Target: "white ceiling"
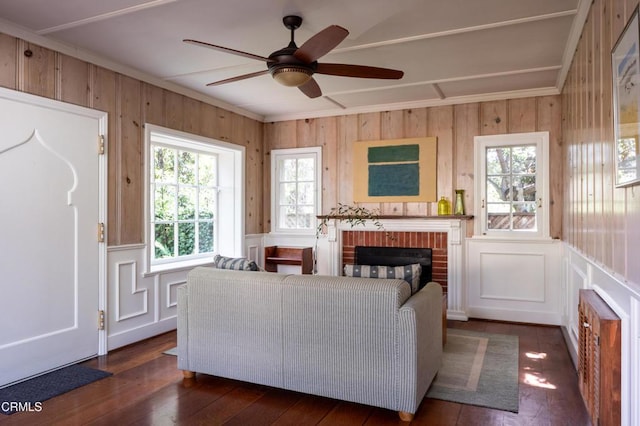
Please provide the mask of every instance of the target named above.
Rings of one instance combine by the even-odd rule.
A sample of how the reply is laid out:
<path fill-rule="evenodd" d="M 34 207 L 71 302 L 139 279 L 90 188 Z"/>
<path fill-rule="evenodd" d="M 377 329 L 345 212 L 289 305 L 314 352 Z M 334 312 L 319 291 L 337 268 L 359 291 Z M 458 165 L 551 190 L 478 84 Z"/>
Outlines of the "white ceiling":
<path fill-rule="evenodd" d="M 1 31 L 166 87 L 265 121 L 343 114 L 485 100 L 559 93 L 591 2 L 582 0 L 182 0 L 0 0 Z M 314 75 L 323 92 L 322 98 L 309 99 L 297 89 L 280 86 L 268 74 L 215 87 L 207 87 L 205 83 L 265 69 L 264 62 L 183 43 L 182 39 L 191 38 L 263 56 L 287 46 L 291 34 L 282 24 L 282 17 L 291 14 L 302 16 L 304 20 L 296 35 L 297 46 L 332 23 L 350 30 L 349 37 L 318 62 L 346 63 L 400 69 L 406 73 L 401 80 L 378 80 Z"/>

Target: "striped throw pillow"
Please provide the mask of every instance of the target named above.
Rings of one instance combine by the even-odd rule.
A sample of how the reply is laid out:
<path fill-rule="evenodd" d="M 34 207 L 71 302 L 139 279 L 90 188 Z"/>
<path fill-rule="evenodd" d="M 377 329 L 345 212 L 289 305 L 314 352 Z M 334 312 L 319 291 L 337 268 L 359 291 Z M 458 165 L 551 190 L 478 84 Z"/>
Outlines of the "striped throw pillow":
<path fill-rule="evenodd" d="M 413 264 L 401 266 L 360 265 L 357 264 L 353 265 L 345 265 L 344 270 L 344 275 L 352 277 L 381 278 L 382 279 L 403 279 L 409 283 L 411 287 L 412 294 L 418 291 L 420 282 L 421 268 L 421 264 Z"/>
<path fill-rule="evenodd" d="M 258 266 L 254 261 L 250 261 L 244 258 L 235 258 L 216 255 L 214 258 L 214 267 L 221 269 L 241 270 L 248 271 L 258 271 Z"/>

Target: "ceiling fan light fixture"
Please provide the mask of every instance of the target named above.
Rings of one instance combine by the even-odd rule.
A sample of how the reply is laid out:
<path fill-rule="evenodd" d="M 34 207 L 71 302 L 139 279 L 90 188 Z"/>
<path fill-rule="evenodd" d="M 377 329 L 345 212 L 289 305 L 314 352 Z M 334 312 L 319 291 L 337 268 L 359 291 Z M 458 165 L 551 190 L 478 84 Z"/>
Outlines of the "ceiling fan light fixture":
<path fill-rule="evenodd" d="M 310 69 L 292 66 L 286 66 L 284 67 L 280 67 L 272 71 L 272 76 L 274 80 L 283 85 L 290 87 L 297 87 L 303 85 L 311 79 L 312 73 Z"/>

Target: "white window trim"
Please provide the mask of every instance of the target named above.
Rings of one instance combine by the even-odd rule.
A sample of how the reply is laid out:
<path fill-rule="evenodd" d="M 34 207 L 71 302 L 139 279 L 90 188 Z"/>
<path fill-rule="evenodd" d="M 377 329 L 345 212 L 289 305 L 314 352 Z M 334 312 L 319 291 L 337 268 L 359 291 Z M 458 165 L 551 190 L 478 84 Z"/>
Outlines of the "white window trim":
<path fill-rule="evenodd" d="M 314 216 L 319 215 L 322 210 L 322 147 L 316 147 L 293 148 L 287 149 L 275 149 L 271 151 L 271 232 L 279 234 L 315 235 L 316 229 L 315 225 L 310 229 L 285 229 L 279 227 L 279 211 L 278 207 L 279 191 L 276 167 L 279 158 L 288 157 L 315 156 L 316 164 L 315 207 Z"/>
<path fill-rule="evenodd" d="M 496 135 L 478 136 L 474 137 L 474 172 L 476 177 L 475 182 L 475 211 L 480 213 L 476 216 L 474 227 L 474 238 L 517 240 L 550 240 L 549 193 L 549 132 L 530 132 L 528 133 L 517 133 Z M 537 163 L 536 172 L 537 210 L 537 231 L 522 231 L 488 230 L 486 222 L 486 177 L 485 158 L 486 148 L 496 146 L 510 146 L 531 145 L 536 145 L 536 153 Z"/>
<path fill-rule="evenodd" d="M 227 161 L 234 165 L 227 171 L 226 176 L 218 176 L 224 180 L 218 182 L 219 187 L 218 206 L 225 205 L 222 209 L 218 208 L 218 214 L 226 216 L 224 220 L 225 226 L 220 229 L 216 230 L 218 252 L 223 255 L 237 257 L 242 256 L 244 252 L 245 214 L 245 147 L 218 140 L 146 123 L 145 127 L 144 208 L 144 222 L 145 259 L 144 274 L 150 274 L 183 269 L 212 263 L 213 257 L 208 256 L 200 258 L 184 260 L 178 260 L 152 265 L 152 253 L 154 249 L 151 241 L 150 214 L 150 169 L 153 165 L 150 150 L 152 132 L 158 138 L 171 145 L 204 152 L 213 152 L 219 155 L 228 155 Z M 233 182 L 233 185 L 225 185 L 224 181 Z M 224 247 L 220 247 L 220 241 L 224 241 Z"/>

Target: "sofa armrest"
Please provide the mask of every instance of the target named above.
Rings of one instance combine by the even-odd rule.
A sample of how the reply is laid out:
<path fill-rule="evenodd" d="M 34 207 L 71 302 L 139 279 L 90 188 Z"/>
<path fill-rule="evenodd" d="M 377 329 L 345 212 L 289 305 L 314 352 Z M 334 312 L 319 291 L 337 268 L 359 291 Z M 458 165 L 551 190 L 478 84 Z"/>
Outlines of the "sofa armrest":
<path fill-rule="evenodd" d="M 192 371 L 189 367 L 188 346 L 189 337 L 188 334 L 189 330 L 188 323 L 188 285 L 182 285 L 177 288 L 177 348 L 178 352 L 177 357 L 177 365 L 179 370 Z"/>
<path fill-rule="evenodd" d="M 438 283 L 430 282 L 424 288 L 414 295 L 400 308 L 398 338 L 399 342 L 398 367 L 400 380 L 398 392 L 400 411 L 415 413 L 442 363 L 442 288 Z"/>

